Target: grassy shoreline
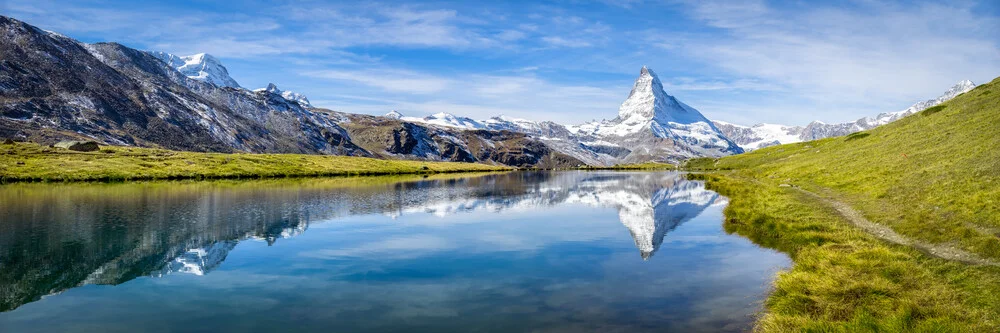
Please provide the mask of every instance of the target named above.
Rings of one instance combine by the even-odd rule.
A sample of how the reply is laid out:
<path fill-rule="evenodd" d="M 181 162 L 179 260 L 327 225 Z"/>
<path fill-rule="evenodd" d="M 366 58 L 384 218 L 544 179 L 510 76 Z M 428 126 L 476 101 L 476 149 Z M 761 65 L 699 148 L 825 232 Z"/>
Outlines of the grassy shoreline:
<path fill-rule="evenodd" d="M 0 144 L 0 182 L 62 182 L 95 181 L 100 182 L 156 180 L 207 179 L 241 179 L 381 175 L 424 174 L 470 172 L 507 171 L 515 169 L 509 167 L 470 163 L 391 160 L 357 157 L 293 154 L 234 154 L 185 152 L 148 148 L 106 146 L 95 152 L 78 152 L 57 148 L 51 148 L 31 143 Z"/>
<path fill-rule="evenodd" d="M 832 208 L 821 201 L 791 187 L 781 187 L 779 183 L 759 178 L 748 172 L 692 173 L 688 177 L 706 181 L 707 187 L 729 198 L 730 202 L 725 211 L 724 230 L 746 237 L 758 245 L 787 253 L 793 260 L 793 266 L 776 277 L 771 293 L 765 302 L 765 311 L 758 320 L 756 330 L 764 332 L 791 332 L 806 331 L 829 332 L 879 331 L 894 332 L 966 332 L 995 331 L 1000 328 L 997 318 L 1000 313 L 1000 268 L 970 265 L 929 256 L 915 248 L 887 243 L 852 226 Z"/>
<path fill-rule="evenodd" d="M 706 172 L 689 174 L 691 178 L 705 180 L 709 188 L 731 199 L 725 211 L 725 230 L 747 237 L 759 245 L 790 254 L 794 266 L 778 275 L 756 329 L 765 332 L 819 331 L 824 332 L 882 331 L 887 332 L 1000 332 L 1000 267 L 942 259 L 940 255 L 920 250 L 919 243 L 970 253 L 994 262 L 1000 259 L 1000 171 L 1000 110 L 1000 79 L 996 79 L 941 105 L 875 129 L 841 137 L 777 146 L 719 159 L 706 158 L 690 160 L 681 167 L 686 170 Z M 885 235 L 870 234 L 853 224 L 832 205 L 833 201 L 850 206 L 867 220 L 911 240 L 903 245 L 879 239 Z"/>

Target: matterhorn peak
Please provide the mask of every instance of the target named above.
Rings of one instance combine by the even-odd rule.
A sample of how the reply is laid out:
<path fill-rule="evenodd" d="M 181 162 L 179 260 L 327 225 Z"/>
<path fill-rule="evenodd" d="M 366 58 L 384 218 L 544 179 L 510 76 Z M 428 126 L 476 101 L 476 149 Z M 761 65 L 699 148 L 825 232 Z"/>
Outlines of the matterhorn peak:
<path fill-rule="evenodd" d="M 152 52 L 150 53 L 160 59 L 181 73 L 189 78 L 213 84 L 220 87 L 228 87 L 239 88 L 240 86 L 229 74 L 227 70 L 218 59 L 211 55 L 206 53 L 200 53 L 188 56 L 177 56 L 169 53 L 161 52 Z"/>
<path fill-rule="evenodd" d="M 663 123 L 672 122 L 686 124 L 696 122 L 709 122 L 698 111 L 682 103 L 672 96 L 666 93 L 661 82 L 655 72 L 647 67 L 643 66 L 626 101 L 622 104 L 619 110 L 619 118 L 626 123 L 639 123 L 653 120 Z"/>
<path fill-rule="evenodd" d="M 384 117 L 390 118 L 393 119 L 400 119 L 404 116 L 401 113 L 395 110 L 391 110 L 391 111 L 385 114 Z"/>

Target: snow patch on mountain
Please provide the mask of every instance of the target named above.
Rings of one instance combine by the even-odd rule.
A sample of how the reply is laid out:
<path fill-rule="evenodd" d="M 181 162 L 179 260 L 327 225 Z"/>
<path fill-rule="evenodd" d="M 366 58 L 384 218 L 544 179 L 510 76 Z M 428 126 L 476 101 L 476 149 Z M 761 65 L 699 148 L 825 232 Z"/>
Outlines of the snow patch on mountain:
<path fill-rule="evenodd" d="M 392 119 L 396 119 L 398 120 L 404 117 L 403 116 L 403 115 L 395 110 L 391 110 L 391 111 L 385 114 L 384 117 Z"/>
<path fill-rule="evenodd" d="M 423 118 L 413 117 L 402 117 L 398 119 L 406 121 L 448 127 L 471 130 L 476 129 L 483 129 L 486 127 L 481 123 L 468 117 L 460 117 L 447 113 L 441 112 Z"/>
<path fill-rule="evenodd" d="M 721 130 L 729 139 L 738 144 L 742 148 L 747 151 L 758 149 L 769 146 L 781 144 L 797 142 L 801 141 L 800 136 L 804 128 L 800 126 L 788 126 L 776 124 L 758 124 L 751 126 L 745 126 L 719 121 L 714 121 L 715 126 Z"/>
<path fill-rule="evenodd" d="M 203 53 L 187 56 L 178 56 L 164 52 L 149 52 L 189 78 L 213 84 L 219 87 L 227 87 L 240 88 L 240 85 L 229 75 L 228 71 L 217 58 L 209 54 Z"/>

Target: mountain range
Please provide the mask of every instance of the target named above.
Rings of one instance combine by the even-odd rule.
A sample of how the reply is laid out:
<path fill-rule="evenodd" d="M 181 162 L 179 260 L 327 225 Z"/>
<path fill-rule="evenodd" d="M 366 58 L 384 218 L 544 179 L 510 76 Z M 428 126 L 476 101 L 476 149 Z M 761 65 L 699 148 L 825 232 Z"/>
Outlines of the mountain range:
<path fill-rule="evenodd" d="M 708 119 L 697 110 L 666 93 L 657 74 L 644 66 L 614 120 L 571 125 L 498 116 L 481 121 L 440 112 L 426 117 L 408 117 L 394 110 L 382 116 L 346 113 L 313 106 L 305 95 L 279 89 L 275 83 L 254 91 L 242 87 L 216 57 L 204 53 L 188 56 L 137 50 L 115 43 L 82 43 L 54 32 L 48 32 L 12 18 L 0 16 L 0 28 L 8 37 L 0 41 L 0 127 L 0 138 L 50 143 L 67 139 L 93 140 L 113 145 L 133 145 L 192 151 L 327 154 L 388 158 L 472 162 L 527 167 L 601 166 L 652 161 L 676 162 L 693 157 L 721 157 L 768 145 L 851 133 L 883 124 L 941 102 L 975 86 L 967 80 L 937 100 L 923 102 L 901 112 L 860 119 L 857 123 L 829 125 L 815 122 L 805 127 L 773 125 L 741 126 Z"/>
<path fill-rule="evenodd" d="M 833 124 L 828 124 L 818 121 L 814 121 L 804 126 L 795 126 L 772 124 L 758 124 L 751 126 L 744 126 L 718 121 L 712 121 L 726 136 L 738 144 L 747 151 L 775 145 L 814 140 L 830 137 L 841 136 L 881 126 L 945 102 L 963 93 L 970 91 L 977 86 L 969 80 L 963 80 L 953 86 L 943 94 L 937 98 L 916 103 L 904 110 L 896 112 L 882 113 L 874 117 L 864 117 L 852 122 Z"/>

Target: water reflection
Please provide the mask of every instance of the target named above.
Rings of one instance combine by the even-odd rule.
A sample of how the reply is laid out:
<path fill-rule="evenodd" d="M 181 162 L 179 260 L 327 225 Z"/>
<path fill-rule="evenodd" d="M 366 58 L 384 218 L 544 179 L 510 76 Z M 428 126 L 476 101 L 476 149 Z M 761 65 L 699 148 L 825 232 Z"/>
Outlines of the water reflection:
<path fill-rule="evenodd" d="M 48 295 L 86 285 L 118 285 L 143 276 L 166 278 L 172 275 L 211 276 L 244 241 L 258 241 L 267 247 L 299 235 L 317 235 L 286 248 L 254 253 L 235 264 L 232 270 L 285 272 L 283 280 L 336 278 L 338 282 L 312 291 L 361 305 L 384 290 L 357 295 L 345 284 L 354 281 L 397 283 L 411 278 L 448 280 L 448 284 L 462 283 L 469 268 L 521 277 L 526 272 L 538 280 L 551 273 L 553 277 L 504 291 L 480 289 L 485 300 L 507 299 L 517 305 L 530 299 L 525 292 L 557 295 L 573 281 L 601 277 L 607 281 L 634 277 L 634 267 L 609 272 L 604 269 L 622 264 L 621 258 L 600 263 L 574 260 L 612 251 L 615 229 L 602 222 L 605 210 L 612 210 L 628 232 L 642 260 L 649 260 L 662 246 L 668 233 L 712 207 L 725 205 L 725 199 L 676 173 L 631 173 L 543 172 L 421 179 L 383 178 L 197 183 L 152 183 L 128 185 L 10 185 L 0 188 L 0 311 L 10 311 Z M 554 312 L 574 317 L 601 310 L 600 316 L 640 310 L 608 300 L 601 290 L 586 297 L 580 292 L 539 301 L 548 307 L 492 307 L 524 315 Z M 410 294 L 396 305 L 450 295 L 422 284 L 405 288 Z M 457 316 L 452 299 L 448 306 L 408 308 L 407 316 L 438 317 L 442 308 Z M 713 330 L 749 319 L 738 317 L 754 310 L 744 299 L 731 306 L 742 307 L 721 326 L 709 325 Z M 762 250 L 767 266 L 758 271 L 766 273 L 787 262 L 784 257 Z M 307 295 L 282 295 L 299 301 L 284 301 L 288 304 L 332 302 Z M 525 257 L 545 258 L 547 252 L 560 256 L 562 263 L 546 261 L 543 265 Z M 476 291 L 464 290 L 460 307 L 469 307 Z M 550 329 L 563 329 L 575 319 L 563 317 Z M 583 307 L 575 302 L 597 302 L 613 308 Z M 381 328 L 413 327 L 412 320 Z M 357 322 L 347 330 L 374 330 Z M 238 277 L 242 284 L 253 281 L 252 274 Z M 271 288 L 253 284 L 251 293 Z M 720 233 L 717 220 L 710 234 Z M 18 315 L 43 309 L 17 310 Z M 753 248 L 746 242 L 738 242 L 739 246 Z M 137 327 L 121 322 L 129 330 Z"/>

